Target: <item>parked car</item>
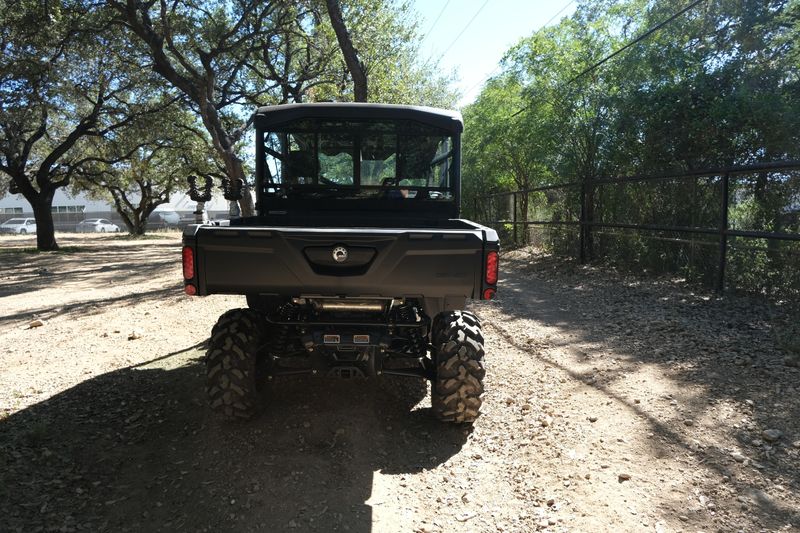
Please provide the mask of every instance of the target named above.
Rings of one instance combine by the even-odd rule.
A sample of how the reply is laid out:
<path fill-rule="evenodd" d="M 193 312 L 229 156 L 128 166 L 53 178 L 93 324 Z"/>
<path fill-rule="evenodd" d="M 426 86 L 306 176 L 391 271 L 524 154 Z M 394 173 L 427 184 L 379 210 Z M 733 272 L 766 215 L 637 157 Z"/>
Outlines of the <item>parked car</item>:
<path fill-rule="evenodd" d="M 120 231 L 120 227 L 106 219 L 86 219 L 77 224 L 76 231 L 80 233 L 91 232 L 98 232 L 103 233 L 110 232 L 115 233 Z"/>
<path fill-rule="evenodd" d="M 0 225 L 0 234 L 15 234 L 19 235 L 34 234 L 36 233 L 37 229 L 36 223 L 34 218 L 12 218 L 1 224 Z"/>

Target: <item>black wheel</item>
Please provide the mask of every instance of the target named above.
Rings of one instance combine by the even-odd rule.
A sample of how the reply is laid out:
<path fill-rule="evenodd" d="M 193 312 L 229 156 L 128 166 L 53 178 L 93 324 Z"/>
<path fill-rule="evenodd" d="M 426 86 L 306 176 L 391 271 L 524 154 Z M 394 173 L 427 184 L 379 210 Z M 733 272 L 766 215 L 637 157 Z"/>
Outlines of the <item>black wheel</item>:
<path fill-rule="evenodd" d="M 462 311 L 445 312 L 436 318 L 432 338 L 433 345 L 436 349 L 435 358 L 435 376 L 431 389 L 433 414 L 442 421 L 460 423 L 472 423 L 478 418 L 482 401 L 481 396 L 484 391 L 483 380 L 485 373 L 483 363 L 484 349 L 480 322 L 474 314 Z"/>
<path fill-rule="evenodd" d="M 258 312 L 247 309 L 234 309 L 223 314 L 213 328 L 206 359 L 207 376 L 206 389 L 211 410 L 229 420 L 252 418 L 258 412 L 259 400 L 259 377 L 257 373 L 260 352 L 264 344 L 264 329 L 263 319 Z"/>
<path fill-rule="evenodd" d="M 27 235 L 27 231 L 25 229 L 21 229 L 19 233 L 21 235 Z"/>

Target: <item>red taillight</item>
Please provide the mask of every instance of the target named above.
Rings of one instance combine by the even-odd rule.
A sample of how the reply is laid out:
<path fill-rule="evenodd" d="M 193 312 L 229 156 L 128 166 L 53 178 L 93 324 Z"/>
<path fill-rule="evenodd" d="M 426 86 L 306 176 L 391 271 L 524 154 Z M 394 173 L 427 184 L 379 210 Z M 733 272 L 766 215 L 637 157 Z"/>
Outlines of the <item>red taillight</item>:
<path fill-rule="evenodd" d="M 188 246 L 184 246 L 182 251 L 183 267 L 183 274 L 185 279 L 189 280 L 194 278 L 195 274 L 193 249 Z"/>
<path fill-rule="evenodd" d="M 499 255 L 497 251 L 489 251 L 486 257 L 486 261 L 485 278 L 486 283 L 490 285 L 494 285 L 497 283 L 498 279 Z"/>
<path fill-rule="evenodd" d="M 187 284 L 185 287 L 185 293 L 188 295 L 192 296 L 196 295 L 197 291 L 196 287 L 195 286 L 191 284 Z"/>
<path fill-rule="evenodd" d="M 485 300 L 489 300 L 493 299 L 496 293 L 497 292 L 493 289 L 489 288 L 483 292 L 483 298 L 481 298 Z"/>

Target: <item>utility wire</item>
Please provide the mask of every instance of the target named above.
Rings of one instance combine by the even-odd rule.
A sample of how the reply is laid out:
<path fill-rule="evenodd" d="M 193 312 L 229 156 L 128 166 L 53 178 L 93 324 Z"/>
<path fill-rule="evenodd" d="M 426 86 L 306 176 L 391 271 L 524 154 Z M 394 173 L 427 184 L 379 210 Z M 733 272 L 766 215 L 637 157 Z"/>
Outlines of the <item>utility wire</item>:
<path fill-rule="evenodd" d="M 428 30 L 420 40 L 419 42 L 421 43 L 429 36 L 432 31 L 436 26 L 442 15 L 444 13 L 450 2 L 450 0 L 447 0 L 441 10 Z"/>
<path fill-rule="evenodd" d="M 501 66 L 498 61 L 498 65 L 488 74 L 483 77 L 466 91 L 465 90 L 465 94 L 468 94 L 474 89 L 483 83 L 491 77 L 501 69 Z M 561 9 L 546 22 L 538 28 L 541 29 L 547 27 L 572 4 L 576 1 L 574 0 L 569 0 Z"/>
<path fill-rule="evenodd" d="M 567 84 L 571 83 L 575 81 L 613 58 L 627 49 L 640 42 L 676 19 L 683 14 L 706 0 L 696 0 L 664 21 L 653 27 L 629 43 L 586 69 L 568 81 Z"/>
<path fill-rule="evenodd" d="M 629 48 L 642 41 L 696 6 L 707 0 L 696 0 L 687 6 L 660 23 L 654 26 L 624 46 L 595 63 L 564 83 L 563 87 L 572 83 L 594 70 Z M 515 117 L 528 109 L 531 105 L 527 105 L 513 114 L 510 118 Z"/>
<path fill-rule="evenodd" d="M 572 4 L 576 0 L 570 0 L 569 2 L 564 5 L 561 9 L 546 22 L 540 27 L 540 29 L 548 26 Z"/>
<path fill-rule="evenodd" d="M 481 6 L 460 32 L 440 55 L 439 58 L 440 61 L 443 57 L 452 47 L 464 33 L 485 7 L 488 4 L 489 0 L 485 0 Z"/>

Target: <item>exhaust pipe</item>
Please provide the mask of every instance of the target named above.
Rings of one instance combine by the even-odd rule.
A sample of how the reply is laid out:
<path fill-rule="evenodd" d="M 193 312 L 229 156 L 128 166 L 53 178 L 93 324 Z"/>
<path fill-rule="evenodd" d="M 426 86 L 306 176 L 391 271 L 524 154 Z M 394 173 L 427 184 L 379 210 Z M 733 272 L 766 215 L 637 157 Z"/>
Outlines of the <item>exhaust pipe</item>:
<path fill-rule="evenodd" d="M 353 312 L 360 312 L 379 313 L 385 311 L 386 307 L 385 303 L 379 301 L 361 300 L 337 299 L 325 299 L 321 300 L 315 300 L 314 302 L 318 309 L 324 311 Z"/>

